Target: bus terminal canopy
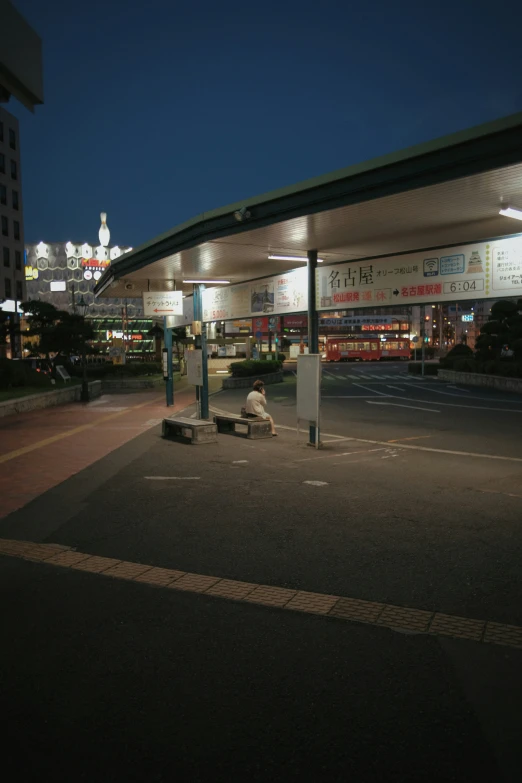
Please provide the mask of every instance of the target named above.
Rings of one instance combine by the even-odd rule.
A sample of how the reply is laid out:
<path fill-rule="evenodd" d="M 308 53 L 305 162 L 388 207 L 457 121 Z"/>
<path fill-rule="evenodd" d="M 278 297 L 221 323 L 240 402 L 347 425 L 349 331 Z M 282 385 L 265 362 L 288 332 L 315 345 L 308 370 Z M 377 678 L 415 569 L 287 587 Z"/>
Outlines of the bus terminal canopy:
<path fill-rule="evenodd" d="M 200 215 L 151 240 L 111 264 L 97 284 L 94 294 L 104 297 L 141 297 L 144 292 L 179 290 L 192 293 L 194 281 L 223 280 L 233 284 L 281 274 L 305 265 L 308 251 L 317 250 L 326 272 L 326 265 L 359 263 L 357 281 L 345 267 L 344 288 L 361 284 L 361 261 L 372 259 L 371 275 L 380 275 L 380 283 L 374 279 L 373 299 L 365 290 L 366 299 L 332 298 L 331 291 L 321 291 L 318 278 L 317 304 L 320 309 L 359 306 L 382 306 L 461 298 L 462 290 L 453 286 L 452 280 L 477 280 L 472 272 L 482 273 L 482 281 L 470 295 L 477 299 L 496 296 L 522 295 L 522 252 L 516 247 L 509 259 L 516 255 L 520 263 L 519 277 L 504 275 L 496 283 L 489 278 L 490 244 L 479 247 L 466 257 L 457 247 L 520 233 L 522 223 L 498 212 L 507 207 L 522 209 L 522 113 L 325 175 Z M 419 285 L 402 285 L 408 278 L 392 277 L 397 269 L 416 270 Z M 419 253 L 419 258 L 405 255 L 401 266 L 396 256 L 407 253 Z M 377 291 L 390 291 L 391 300 L 377 296 Z M 289 311 L 307 310 L 307 302 Z M 269 256 L 295 256 L 295 260 L 273 258 Z M 497 245 L 497 256 L 502 259 L 505 251 Z"/>

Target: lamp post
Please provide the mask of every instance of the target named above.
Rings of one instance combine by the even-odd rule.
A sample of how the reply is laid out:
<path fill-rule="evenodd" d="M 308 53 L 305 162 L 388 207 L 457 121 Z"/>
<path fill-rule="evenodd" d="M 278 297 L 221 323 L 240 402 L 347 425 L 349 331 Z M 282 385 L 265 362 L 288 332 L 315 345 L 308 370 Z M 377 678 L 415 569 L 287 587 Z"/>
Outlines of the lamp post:
<path fill-rule="evenodd" d="M 84 402 L 89 402 L 90 398 L 86 367 L 86 344 L 84 328 L 86 315 L 89 305 L 84 299 L 83 294 L 77 304 L 78 313 L 83 317 L 82 332 L 82 380 L 80 401 Z"/>

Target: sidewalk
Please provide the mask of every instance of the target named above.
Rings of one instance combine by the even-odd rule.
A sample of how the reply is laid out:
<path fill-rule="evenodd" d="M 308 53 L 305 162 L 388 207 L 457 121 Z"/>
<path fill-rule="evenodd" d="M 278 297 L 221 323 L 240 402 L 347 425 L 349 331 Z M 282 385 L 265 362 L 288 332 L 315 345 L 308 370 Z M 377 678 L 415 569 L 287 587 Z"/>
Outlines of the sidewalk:
<path fill-rule="evenodd" d="M 0 518 L 22 507 L 45 492 L 104 457 L 160 422 L 162 418 L 190 405 L 194 400 L 194 389 L 183 384 L 175 394 L 175 406 L 166 408 L 164 393 L 153 390 L 131 394 L 127 393 L 106 395 L 87 404 L 73 403 L 11 416 L 0 419 Z"/>

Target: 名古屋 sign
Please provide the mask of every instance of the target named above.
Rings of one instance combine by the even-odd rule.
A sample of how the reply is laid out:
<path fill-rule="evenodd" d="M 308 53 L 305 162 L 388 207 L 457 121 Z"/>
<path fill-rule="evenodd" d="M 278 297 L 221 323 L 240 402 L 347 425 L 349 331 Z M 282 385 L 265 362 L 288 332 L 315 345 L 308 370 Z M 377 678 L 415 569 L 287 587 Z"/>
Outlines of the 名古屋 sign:
<path fill-rule="evenodd" d="M 430 253 L 423 252 L 321 267 L 316 270 L 317 280 L 317 309 L 322 310 L 344 307 L 354 308 L 374 306 L 406 305 L 467 300 L 518 295 L 522 295 L 522 237 L 510 237 L 449 248 Z"/>
<path fill-rule="evenodd" d="M 175 315 L 183 315 L 183 300 L 181 291 L 171 291 L 167 292 L 143 292 L 143 302 L 144 316 L 152 316 L 163 317 Z"/>

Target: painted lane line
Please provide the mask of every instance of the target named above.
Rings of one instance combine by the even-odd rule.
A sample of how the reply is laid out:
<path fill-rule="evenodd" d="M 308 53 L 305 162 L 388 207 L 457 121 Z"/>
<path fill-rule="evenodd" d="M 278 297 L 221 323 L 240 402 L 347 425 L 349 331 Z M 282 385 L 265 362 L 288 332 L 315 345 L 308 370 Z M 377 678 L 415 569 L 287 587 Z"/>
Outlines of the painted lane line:
<path fill-rule="evenodd" d="M 400 391 L 405 391 L 405 389 L 391 385 L 387 385 L 387 389 L 388 388 Z"/>
<path fill-rule="evenodd" d="M 322 372 L 323 376 L 336 380 L 338 380 L 337 376 L 331 373 L 324 370 Z"/>
<path fill-rule="evenodd" d="M 429 409 L 420 407 L 394 403 L 382 401 L 378 401 L 366 400 L 367 404 L 377 405 L 398 407 L 434 413 L 440 413 L 440 410 Z"/>
<path fill-rule="evenodd" d="M 202 477 L 190 476 L 181 477 L 179 476 L 144 476 L 144 479 L 149 480 L 159 481 L 176 480 L 200 480 Z"/>
<path fill-rule="evenodd" d="M 460 451 L 421 446 L 396 442 L 396 448 L 433 453 L 445 454 L 475 458 L 479 458 L 522 463 L 522 458 L 471 452 Z M 321 437 L 328 437 L 346 441 L 367 443 L 376 445 L 389 446 L 389 442 L 354 437 L 340 436 L 328 433 L 321 433 Z M 295 428 L 282 425 L 278 425 L 278 429 L 286 429 L 295 433 Z"/>
<path fill-rule="evenodd" d="M 322 395 L 322 399 L 368 399 L 368 395 Z M 394 395 L 383 395 L 386 397 L 391 397 Z"/>
<path fill-rule="evenodd" d="M 394 395 L 389 395 L 385 393 L 379 391 L 368 387 L 362 384 L 358 384 L 354 383 L 353 385 L 363 389 L 366 391 L 372 392 L 372 394 L 376 394 L 382 396 L 388 397 Z"/>
<path fill-rule="evenodd" d="M 414 436 L 395 439 L 392 439 L 387 442 L 392 443 L 397 443 L 401 441 L 406 441 L 418 439 L 423 439 L 432 437 L 432 435 L 425 435 L 423 436 Z"/>
<path fill-rule="evenodd" d="M 469 390 L 465 389 L 463 389 L 454 385 L 448 385 L 447 388 L 449 388 L 457 390 L 465 393 L 469 393 Z"/>
<path fill-rule="evenodd" d="M 307 480 L 302 483 L 308 485 L 315 486 L 319 487 L 328 486 L 328 482 L 312 480 Z"/>
<path fill-rule="evenodd" d="M 298 460 L 294 460 L 294 462 L 300 462 L 314 461 L 326 459 L 337 458 L 346 456 L 357 455 L 362 455 L 379 451 L 383 451 L 388 449 L 380 448 L 375 449 L 371 449 L 352 451 L 353 452 L 336 453 L 328 455 L 323 455 L 319 457 L 310 457 Z"/>
<path fill-rule="evenodd" d="M 415 402 L 441 405 L 445 407 L 455 407 L 464 409 L 493 411 L 507 413 L 522 414 L 522 410 L 517 410 L 500 408 L 496 408 L 485 406 L 467 405 L 443 402 L 439 401 L 431 403 L 429 401 L 413 398 L 403 397 L 396 395 L 386 395 L 394 398 L 395 399 L 403 400 L 411 402 Z"/>
<path fill-rule="evenodd" d="M 518 400 L 498 398 L 493 398 L 478 396 L 470 396 L 465 399 L 471 399 L 494 402 L 501 403 L 522 404 L 522 400 Z M 461 398 L 461 395 L 450 392 L 445 392 L 431 387 L 429 388 L 423 388 L 422 391 L 433 392 L 442 395 L 447 396 L 451 396 Z"/>

